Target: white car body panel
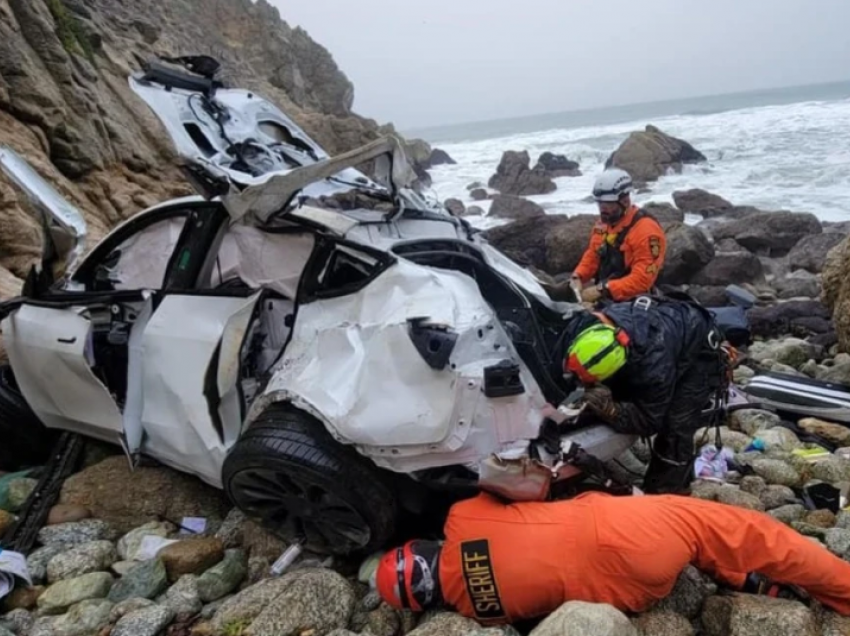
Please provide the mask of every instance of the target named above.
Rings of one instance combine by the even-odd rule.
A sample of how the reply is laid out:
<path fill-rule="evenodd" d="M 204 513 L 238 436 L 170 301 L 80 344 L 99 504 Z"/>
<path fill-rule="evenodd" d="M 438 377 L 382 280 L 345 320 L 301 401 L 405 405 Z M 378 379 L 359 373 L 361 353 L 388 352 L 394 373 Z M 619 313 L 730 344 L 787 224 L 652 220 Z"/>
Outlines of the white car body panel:
<path fill-rule="evenodd" d="M 151 317 L 143 336 L 143 352 L 144 402 L 142 421 L 145 435 L 142 450 L 164 463 L 180 470 L 194 474 L 207 482 L 220 487 L 220 469 L 227 449 L 213 427 L 204 393 L 204 381 L 214 353 L 231 319 L 256 304 L 258 295 L 247 298 L 168 295 Z"/>
<path fill-rule="evenodd" d="M 85 308 L 55 309 L 24 305 L 3 321 L 4 342 L 21 391 L 38 417 L 47 427 L 74 430 L 113 443 L 118 441 L 123 429 L 122 415 L 108 390 L 92 372 L 90 346 L 91 322 L 83 315 Z"/>
<path fill-rule="evenodd" d="M 258 413 L 267 402 L 287 398 L 320 418 L 341 443 L 352 444 L 382 467 L 405 471 L 477 460 L 487 453 L 501 451 L 515 441 L 536 437 L 540 419 L 534 415 L 546 403 L 534 380 L 524 371 L 525 394 L 509 398 L 491 399 L 482 394 L 483 369 L 508 357 L 520 358 L 472 279 L 458 272 L 430 269 L 401 259 L 358 293 L 309 303 L 300 307 L 293 338 L 253 413 Z M 425 316 L 428 323 L 446 325 L 459 335 L 449 366 L 441 370 L 432 369 L 419 354 L 408 334 L 408 320 Z"/>

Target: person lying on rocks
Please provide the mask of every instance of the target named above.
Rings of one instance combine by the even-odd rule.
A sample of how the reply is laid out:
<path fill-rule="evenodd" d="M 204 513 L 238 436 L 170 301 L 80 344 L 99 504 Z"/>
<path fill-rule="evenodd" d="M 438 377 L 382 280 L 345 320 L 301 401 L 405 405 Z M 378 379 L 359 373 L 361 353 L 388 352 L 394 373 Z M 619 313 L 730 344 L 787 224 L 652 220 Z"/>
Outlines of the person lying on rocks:
<path fill-rule="evenodd" d="M 593 196 L 598 206 L 600 218 L 592 230 L 589 245 L 567 283 L 555 287 L 549 294 L 556 299 L 563 299 L 567 285 L 582 289 L 581 296 L 577 301 L 594 305 L 599 302 L 625 301 L 652 291 L 665 260 L 667 245 L 665 233 L 659 222 L 630 202 L 633 183 L 628 173 L 615 167 L 602 172 L 593 186 Z M 591 280 L 595 279 L 595 285 L 585 287 Z"/>
<path fill-rule="evenodd" d="M 641 296 L 632 301 L 612 304 L 598 312 L 580 311 L 569 319 L 561 336 L 557 358 L 562 361 L 561 373 L 571 373 L 585 388 L 585 409 L 576 424 L 583 427 L 587 417 L 603 422 L 619 433 L 655 437 L 650 461 L 642 487 L 646 493 L 686 494 L 693 479 L 693 464 L 695 460 L 694 432 L 703 425 L 702 412 L 712 395 L 727 382 L 726 352 L 721 345 L 722 338 L 711 313 L 692 300 Z M 549 405 L 544 414 L 556 420 L 554 408 Z"/>
<path fill-rule="evenodd" d="M 815 599 L 844 616 L 850 616 L 850 564 L 765 513 L 716 502 L 673 495 L 618 496 L 590 491 L 570 500 L 550 502 L 504 502 L 487 492 L 457 503 L 450 509 L 444 529 L 445 541 L 412 540 L 382 555 L 372 580 L 381 598 L 393 608 L 418 612 L 436 609 L 455 611 L 484 625 L 512 623 L 544 617 L 570 600 L 609 604 L 624 612 L 642 612 L 670 594 L 682 569 L 691 564 L 736 591 Z"/>

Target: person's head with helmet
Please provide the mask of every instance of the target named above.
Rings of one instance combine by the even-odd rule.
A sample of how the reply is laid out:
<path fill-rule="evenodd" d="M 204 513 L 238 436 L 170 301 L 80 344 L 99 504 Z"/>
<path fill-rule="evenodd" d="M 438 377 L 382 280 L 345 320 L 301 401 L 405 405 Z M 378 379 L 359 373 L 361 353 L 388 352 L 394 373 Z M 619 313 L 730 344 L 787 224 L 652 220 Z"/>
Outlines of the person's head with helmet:
<path fill-rule="evenodd" d="M 624 367 L 628 359 L 630 338 L 627 333 L 600 314 L 594 313 L 595 322 L 583 328 L 573 340 L 566 353 L 563 365 L 565 372 L 572 374 L 586 387 L 584 401 L 588 408 L 597 415 L 609 421 L 616 418 L 617 411 L 611 392 L 603 383 L 611 378 Z"/>
<path fill-rule="evenodd" d="M 618 168 L 607 168 L 597 178 L 593 187 L 593 198 L 597 203 L 601 219 L 606 224 L 613 225 L 622 219 L 631 205 L 631 193 L 633 189 L 633 180 L 627 172 Z"/>
<path fill-rule="evenodd" d="M 381 557 L 375 570 L 373 584 L 384 602 L 398 610 L 408 609 L 419 612 L 438 607 L 443 603 L 439 579 L 439 559 L 442 545 L 436 541 L 412 540 L 403 545 L 388 551 Z"/>

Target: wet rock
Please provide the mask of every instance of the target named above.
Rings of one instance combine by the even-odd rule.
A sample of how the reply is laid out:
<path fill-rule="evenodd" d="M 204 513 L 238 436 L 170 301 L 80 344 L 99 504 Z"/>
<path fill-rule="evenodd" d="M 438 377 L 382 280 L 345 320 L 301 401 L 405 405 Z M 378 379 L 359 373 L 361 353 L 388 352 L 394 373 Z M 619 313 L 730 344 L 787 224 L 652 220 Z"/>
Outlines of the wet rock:
<path fill-rule="evenodd" d="M 447 152 L 439 148 L 433 148 L 428 159 L 427 164 L 429 168 L 434 166 L 446 164 L 447 165 L 453 165 L 457 163 Z"/>
<path fill-rule="evenodd" d="M 90 518 L 91 514 L 89 510 L 82 506 L 72 505 L 57 504 L 50 509 L 46 523 L 47 526 L 80 521 Z"/>
<path fill-rule="evenodd" d="M 465 212 L 466 208 L 463 202 L 456 198 L 450 198 L 444 201 L 444 206 L 453 214 L 457 216 L 462 216 Z"/>
<path fill-rule="evenodd" d="M 7 629 L 15 636 L 26 636 L 30 631 L 35 620 L 31 613 L 23 609 L 15 609 L 10 611 L 4 616 L 0 622 Z"/>
<path fill-rule="evenodd" d="M 176 621 L 181 622 L 187 621 L 202 610 L 203 604 L 199 593 L 198 576 L 190 574 L 181 577 L 165 594 L 165 600 L 163 604 L 170 608 L 174 615 Z"/>
<path fill-rule="evenodd" d="M 685 215 L 683 211 L 668 203 L 662 202 L 649 202 L 641 206 L 642 210 L 651 216 L 662 225 L 667 233 L 668 241 L 668 253 L 669 251 L 669 233 L 672 226 L 677 223 L 684 223 Z"/>
<path fill-rule="evenodd" d="M 818 636 L 817 624 L 814 616 L 809 608 L 799 602 L 762 596 L 737 594 L 728 596 L 716 596 L 707 600 L 702 616 L 702 623 L 705 629 L 706 636 L 764 636 L 768 634 L 778 636 Z"/>
<path fill-rule="evenodd" d="M 829 321 L 830 317 L 829 310 L 820 302 L 816 300 L 791 300 L 769 306 L 757 307 L 748 310 L 747 315 L 751 330 L 754 336 L 762 338 L 777 338 L 794 332 L 800 324 L 806 325 L 813 317 Z M 819 359 L 817 355 L 810 355 L 806 360 L 810 358 Z"/>
<path fill-rule="evenodd" d="M 83 601 L 93 599 L 101 599 L 107 597 L 113 584 L 113 579 L 110 574 L 102 572 L 94 572 L 71 579 L 60 581 L 48 587 L 38 600 L 38 607 L 44 615 L 59 614 L 63 613 L 72 606 Z"/>
<path fill-rule="evenodd" d="M 803 365 L 810 359 L 817 357 L 817 351 L 814 345 L 804 340 L 797 338 L 788 338 L 784 340 L 765 343 L 754 343 L 749 352 L 751 357 L 759 363 L 769 359 L 779 363 L 788 365 L 796 369 Z"/>
<path fill-rule="evenodd" d="M 153 601 L 143 598 L 130 598 L 114 605 L 110 614 L 110 622 L 115 623 L 122 617 L 129 613 L 156 605 Z"/>
<path fill-rule="evenodd" d="M 141 546 L 145 536 L 151 535 L 166 538 L 177 529 L 172 523 L 152 521 L 145 524 L 127 533 L 120 538 L 117 545 L 118 554 L 122 560 L 131 561 L 135 559 L 138 551 Z"/>
<path fill-rule="evenodd" d="M 168 573 L 169 581 L 175 581 L 185 574 L 201 574 L 224 559 L 223 543 L 215 537 L 201 537 L 182 540 L 165 547 L 156 554 L 162 559 Z"/>
<path fill-rule="evenodd" d="M 552 273 L 547 267 L 547 237 L 554 231 L 569 222 L 570 218 L 562 214 L 546 215 L 542 216 L 535 216 L 492 228 L 481 234 L 491 245 L 522 266 L 532 267 Z M 590 225 L 584 238 L 589 241 L 590 233 Z"/>
<path fill-rule="evenodd" d="M 760 511 L 764 511 L 764 506 L 760 499 L 756 496 L 742 491 L 738 488 L 730 485 L 726 485 L 717 491 L 717 499 L 718 502 L 742 508 Z"/>
<path fill-rule="evenodd" d="M 488 192 L 483 188 L 476 188 L 470 191 L 470 197 L 475 201 L 483 201 L 489 198 Z"/>
<path fill-rule="evenodd" d="M 775 450 L 782 451 L 792 451 L 803 447 L 803 445 L 794 433 L 790 430 L 781 426 L 776 427 L 760 431 L 756 436 L 756 439 L 760 440 L 764 445 L 767 452 Z"/>
<path fill-rule="evenodd" d="M 579 601 L 572 601 L 565 604 L 548 616 L 531 632 L 531 636 L 637 636 L 638 632 L 623 613 L 609 605 L 583 602 Z"/>
<path fill-rule="evenodd" d="M 768 511 L 768 514 L 787 525 L 791 525 L 793 522 L 800 521 L 806 516 L 806 511 L 805 507 L 799 504 L 786 504 Z"/>
<path fill-rule="evenodd" d="M 452 612 L 437 611 L 426 613 L 422 618 L 416 628 L 410 632 L 407 636 L 465 636 L 470 632 L 480 629 L 479 624 L 472 620 Z"/>
<path fill-rule="evenodd" d="M 27 568 L 34 583 L 46 581 L 47 577 L 47 566 L 49 562 L 53 557 L 66 551 L 68 548 L 62 544 L 50 544 L 34 550 L 27 558 Z"/>
<path fill-rule="evenodd" d="M 667 250 L 665 256 L 665 262 L 658 279 L 659 284 L 677 285 L 691 283 L 696 275 L 711 262 L 715 255 L 714 247 L 704 232 L 694 227 L 681 223 L 669 224 L 665 229 L 667 241 Z"/>
<path fill-rule="evenodd" d="M 690 622 L 684 617 L 678 614 L 667 611 L 662 611 L 652 610 L 632 619 L 632 623 L 637 629 L 640 636 L 693 636 L 694 630 Z"/>
<path fill-rule="evenodd" d="M 355 605 L 354 592 L 350 585 L 342 576 L 330 570 L 305 570 L 302 578 L 296 580 L 264 608 L 251 625 L 252 636 L 294 636 L 305 630 L 315 630 L 318 636 L 337 628 L 344 628 L 350 619 Z"/>
<path fill-rule="evenodd" d="M 831 368 L 822 373 L 819 379 L 830 382 L 840 383 L 850 387 L 850 362 L 844 362 L 846 363 L 836 364 Z"/>
<path fill-rule="evenodd" d="M 781 419 L 776 414 L 766 411 L 755 409 L 740 409 L 742 410 L 733 411 L 730 418 L 730 428 L 734 430 L 739 430 L 752 437 L 757 435 L 762 431 L 776 427 L 780 423 Z"/>
<path fill-rule="evenodd" d="M 799 213 L 784 211 L 767 211 L 749 215 L 744 218 L 719 225 L 712 232 L 715 240 L 721 240 L 725 238 L 733 238 L 750 251 L 773 257 L 786 255 L 803 237 L 822 233 L 822 226 L 816 216 L 810 213 Z"/>
<path fill-rule="evenodd" d="M 133 611 L 121 618 L 112 629 L 110 636 L 157 636 L 173 619 L 173 615 L 169 607 L 159 605 Z"/>
<path fill-rule="evenodd" d="M 789 488 L 799 487 L 802 482 L 801 476 L 795 468 L 784 461 L 776 459 L 764 458 L 753 460 L 750 464 L 756 474 L 764 478 L 767 483 L 791 487 Z"/>
<path fill-rule="evenodd" d="M 845 459 L 834 455 L 830 455 L 808 465 L 809 473 L 812 479 L 823 481 L 832 484 L 842 481 L 850 480 L 850 460 Z M 800 461 L 801 466 L 806 466 Z"/>
<path fill-rule="evenodd" d="M 18 609 L 31 610 L 36 608 L 38 599 L 44 592 L 46 588 L 40 585 L 29 586 L 23 585 L 15 587 L 9 595 L 2 599 L 2 603 L 0 603 L 0 611 L 6 612 Z"/>
<path fill-rule="evenodd" d="M 378 608 L 368 613 L 363 627 L 360 631 L 361 634 L 370 634 L 373 636 L 394 636 L 399 632 L 401 625 L 398 613 L 391 607 L 386 604 L 381 604 Z"/>
<path fill-rule="evenodd" d="M 117 559 L 117 553 L 114 545 L 109 541 L 94 541 L 77 546 L 66 552 L 54 556 L 49 562 L 47 568 L 47 579 L 50 584 L 57 581 L 76 577 L 88 573 L 107 570 Z"/>
<path fill-rule="evenodd" d="M 692 566 L 687 566 L 680 574 L 671 593 L 657 604 L 654 609 L 661 611 L 670 612 L 681 615 L 689 619 L 694 619 L 699 615 L 706 599 L 717 593 L 717 585 L 707 576 Z"/>
<path fill-rule="evenodd" d="M 545 194 L 553 192 L 558 188 L 544 169 L 537 167 L 530 169 L 530 158 L 527 151 L 505 151 L 495 173 L 488 182 L 488 186 L 505 194 L 521 196 Z"/>
<path fill-rule="evenodd" d="M 98 541 L 115 539 L 115 530 L 106 522 L 99 519 L 87 519 L 82 521 L 59 524 L 42 528 L 38 533 L 38 540 L 44 545 L 56 544 L 64 546 L 68 549 L 73 546 Z"/>
<path fill-rule="evenodd" d="M 671 194 L 676 207 L 688 213 L 703 215 L 703 211 L 708 210 L 715 212 L 719 211 L 730 210 L 733 206 L 730 202 L 720 196 L 698 188 L 676 191 Z"/>
<path fill-rule="evenodd" d="M 717 253 L 712 260 L 696 273 L 693 276 L 689 282 L 694 285 L 721 286 L 728 285 L 730 281 L 735 281 L 739 284 L 745 283 L 762 284 L 766 281 L 762 264 L 757 256 L 748 252 L 731 252 L 729 253 Z"/>
<path fill-rule="evenodd" d="M 830 442 L 839 446 L 845 446 L 850 445 L 850 431 L 847 427 L 813 418 L 804 418 L 799 421 L 798 425 L 807 432 L 822 437 Z"/>
<path fill-rule="evenodd" d="M 8 485 L 7 506 L 9 512 L 17 512 L 21 510 L 26 502 L 30 495 L 38 485 L 38 480 L 24 477 L 11 480 Z"/>
<path fill-rule="evenodd" d="M 466 217 L 475 216 L 484 216 L 484 210 L 479 206 L 475 205 L 471 205 L 466 208 L 465 215 Z"/>
<path fill-rule="evenodd" d="M 247 557 L 243 549 L 231 549 L 226 551 L 223 560 L 206 571 L 200 576 L 197 582 L 197 586 L 201 600 L 206 603 L 219 599 L 237 589 L 239 585 L 248 573 Z"/>
<path fill-rule="evenodd" d="M 129 599 L 136 598 L 152 599 L 165 590 L 168 585 L 167 573 L 164 563 L 161 558 L 157 557 L 140 563 L 125 573 L 116 583 L 109 595 L 109 599 L 116 603 Z"/>
<path fill-rule="evenodd" d="M 628 172 L 636 182 L 643 183 L 654 181 L 670 171 L 680 173 L 684 164 L 698 163 L 706 161 L 706 157 L 687 142 L 669 135 L 652 125 L 647 125 L 644 131 L 633 132 L 606 161 L 605 167 L 618 167 Z"/>
<path fill-rule="evenodd" d="M 740 485 L 740 489 L 744 492 L 760 497 L 767 490 L 767 485 L 764 479 L 758 476 L 753 475 L 749 475 L 742 478 Z"/>
<path fill-rule="evenodd" d="M 540 156 L 533 170 L 538 170 L 547 173 L 551 178 L 570 177 L 576 177 L 582 175 L 579 164 L 563 155 L 554 154 L 550 152 L 544 152 Z"/>
<path fill-rule="evenodd" d="M 219 524 L 229 509 L 223 492 L 205 484 L 195 477 L 164 467 L 139 467 L 131 472 L 125 457 L 118 455 L 107 459 L 67 479 L 63 485 L 60 502 L 77 504 L 87 507 L 95 517 L 110 522 L 122 535 L 150 521 L 165 518 L 178 520 L 186 516 L 205 517 L 209 527 Z"/>
<path fill-rule="evenodd" d="M 840 233 L 820 233 L 802 237 L 788 254 L 789 265 L 794 269 L 806 270 L 812 273 L 819 273 L 823 270 L 828 252 L 846 238 Z"/>
<path fill-rule="evenodd" d="M 103 599 L 93 599 L 83 601 L 73 606 L 67 613 L 56 618 L 52 626 L 54 636 L 87 636 L 97 633 L 109 624 L 110 614 L 113 607 L 112 603 Z"/>
<path fill-rule="evenodd" d="M 592 230 L 597 220 L 596 215 L 575 215 L 551 231 L 545 238 L 545 252 L 546 256 L 544 269 L 548 272 L 555 274 L 572 272 L 578 264 L 588 246 Z"/>
<path fill-rule="evenodd" d="M 6 531 L 9 528 L 15 523 L 16 519 L 15 515 L 4 510 L 0 510 L 0 536 L 2 536 Z"/>
<path fill-rule="evenodd" d="M 832 511 L 823 509 L 809 512 L 802 521 L 808 524 L 827 529 L 835 526 L 836 520 L 836 515 Z"/>
<path fill-rule="evenodd" d="M 517 220 L 539 217 L 544 216 L 545 212 L 542 207 L 530 200 L 517 196 L 504 194 L 494 195 L 489 211 L 489 216 L 499 218 Z"/>

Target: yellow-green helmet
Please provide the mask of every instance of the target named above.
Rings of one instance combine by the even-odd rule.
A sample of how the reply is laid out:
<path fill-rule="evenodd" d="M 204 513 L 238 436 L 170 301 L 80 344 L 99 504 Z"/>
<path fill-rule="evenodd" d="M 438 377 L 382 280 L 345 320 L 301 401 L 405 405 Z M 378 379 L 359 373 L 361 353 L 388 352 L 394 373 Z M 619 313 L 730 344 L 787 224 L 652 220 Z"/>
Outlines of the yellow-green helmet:
<path fill-rule="evenodd" d="M 573 373 L 585 384 L 593 384 L 606 380 L 616 373 L 627 361 L 627 348 L 629 341 L 627 334 L 616 327 L 600 323 L 592 326 L 579 333 L 569 348 L 564 365 L 566 370 Z"/>

